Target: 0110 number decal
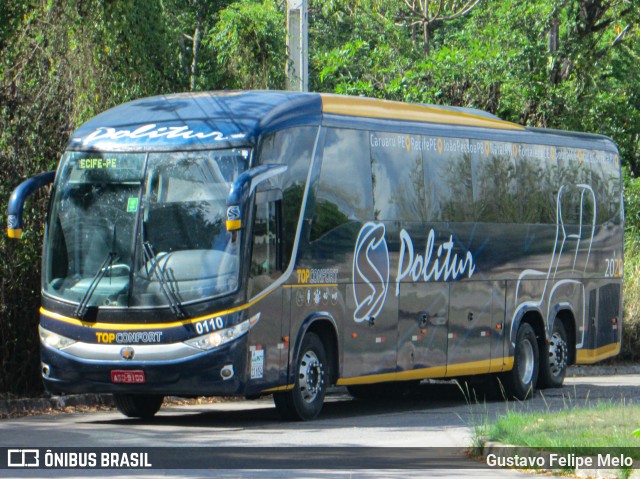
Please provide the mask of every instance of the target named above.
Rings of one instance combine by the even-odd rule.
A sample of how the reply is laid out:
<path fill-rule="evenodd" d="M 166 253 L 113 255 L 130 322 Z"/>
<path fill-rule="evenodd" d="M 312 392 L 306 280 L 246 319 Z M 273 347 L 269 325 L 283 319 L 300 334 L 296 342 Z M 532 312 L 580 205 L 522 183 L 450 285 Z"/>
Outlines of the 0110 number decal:
<path fill-rule="evenodd" d="M 216 331 L 224 328 L 224 321 L 221 316 L 214 318 L 210 318 L 206 320 L 199 322 L 195 324 L 196 331 L 199 335 Z"/>

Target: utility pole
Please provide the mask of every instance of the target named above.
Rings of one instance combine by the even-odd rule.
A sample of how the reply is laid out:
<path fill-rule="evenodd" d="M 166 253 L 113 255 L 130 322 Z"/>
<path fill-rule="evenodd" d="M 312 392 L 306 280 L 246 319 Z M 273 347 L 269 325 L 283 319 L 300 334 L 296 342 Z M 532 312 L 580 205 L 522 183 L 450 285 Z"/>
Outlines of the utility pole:
<path fill-rule="evenodd" d="M 288 59 L 287 68 L 287 89 L 294 91 L 308 91 L 308 0 L 287 0 L 287 43 Z"/>

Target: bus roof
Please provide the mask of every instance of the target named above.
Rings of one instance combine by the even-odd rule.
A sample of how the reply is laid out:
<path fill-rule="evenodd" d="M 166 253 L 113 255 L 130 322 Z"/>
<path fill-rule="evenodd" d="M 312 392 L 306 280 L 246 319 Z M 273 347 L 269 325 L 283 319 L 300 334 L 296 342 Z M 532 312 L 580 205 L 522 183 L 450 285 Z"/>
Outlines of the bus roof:
<path fill-rule="evenodd" d="M 228 147 L 235 144 L 252 144 L 263 134 L 287 126 L 318 125 L 326 118 L 359 118 L 373 121 L 386 120 L 397 120 L 410 123 L 428 123 L 441 126 L 455 126 L 490 129 L 496 132 L 529 132 L 540 131 L 502 120 L 490 114 L 475 109 L 412 104 L 384 100 L 328 94 L 275 91 L 238 91 L 234 92 L 210 92 L 171 94 L 140 99 L 117 106 L 98 115 L 76 130 L 69 141 L 68 148 L 76 150 L 132 150 Z M 578 135 L 584 138 L 599 139 L 604 138 L 594 135 Z"/>

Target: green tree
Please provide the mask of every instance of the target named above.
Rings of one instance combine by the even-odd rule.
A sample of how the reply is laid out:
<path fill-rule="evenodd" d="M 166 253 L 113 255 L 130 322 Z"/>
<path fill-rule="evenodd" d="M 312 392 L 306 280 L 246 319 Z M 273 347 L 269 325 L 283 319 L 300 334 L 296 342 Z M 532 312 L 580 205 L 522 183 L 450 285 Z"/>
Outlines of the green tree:
<path fill-rule="evenodd" d="M 0 11 L 2 18 L 7 20 L 0 29 L 0 169 L 0 210 L 5 213 L 10 193 L 21 181 L 35 174 L 53 169 L 70 134 L 79 124 L 106 108 L 130 99 L 172 90 L 174 62 L 170 52 L 161 0 L 107 2 L 92 0 L 83 2 L 3 2 Z M 26 205 L 24 238 L 22 242 L 8 241 L 5 236 L 0 237 L 0 392 L 31 393 L 40 389 L 37 330 L 40 283 L 40 252 L 47 195 L 46 191 L 35 195 Z"/>
<path fill-rule="evenodd" d="M 242 0 L 232 4 L 220 12 L 219 19 L 207 35 L 205 42 L 212 53 L 215 70 L 214 78 L 210 79 L 219 87 L 237 89 L 253 89 L 257 88 L 274 89 L 283 89 L 286 81 L 285 69 L 287 58 L 285 43 L 286 31 L 285 11 L 272 0 L 260 2 L 253 0 Z"/>
<path fill-rule="evenodd" d="M 206 0 L 164 0 L 164 16 L 172 36 L 171 43 L 173 54 L 178 60 L 178 68 L 176 72 L 177 84 L 184 88 L 194 91 L 211 84 L 210 78 L 216 75 L 211 67 L 214 62 L 210 58 L 213 53 L 203 42 L 206 38 L 207 32 L 213 28 L 219 17 L 219 12 L 230 4 L 231 0 L 220 0 L 213 2 Z"/>
<path fill-rule="evenodd" d="M 412 36 L 417 46 L 416 26 L 422 28 L 422 39 L 424 53 L 427 57 L 430 53 L 430 42 L 432 31 L 440 26 L 444 23 L 468 14 L 477 6 L 480 0 L 468 0 L 461 2 L 457 0 L 404 0 L 405 7 L 404 11 L 399 18 L 401 26 L 405 26 L 412 29 Z"/>

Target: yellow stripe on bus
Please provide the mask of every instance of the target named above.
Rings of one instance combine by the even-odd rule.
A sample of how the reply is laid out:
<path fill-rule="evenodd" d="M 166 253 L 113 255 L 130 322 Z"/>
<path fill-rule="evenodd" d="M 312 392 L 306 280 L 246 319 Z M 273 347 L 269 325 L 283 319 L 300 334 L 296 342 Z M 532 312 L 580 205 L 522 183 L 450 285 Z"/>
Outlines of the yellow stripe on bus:
<path fill-rule="evenodd" d="M 260 391 L 263 393 L 268 393 L 284 391 L 291 390 L 294 388 L 294 384 L 289 384 L 291 385 L 280 386 L 267 389 Z"/>
<path fill-rule="evenodd" d="M 285 288 L 290 289 L 299 288 L 309 288 L 316 287 L 314 288 L 325 287 L 338 287 L 337 283 L 312 283 L 308 284 L 287 284 L 282 287 Z"/>
<path fill-rule="evenodd" d="M 374 118 L 436 123 L 510 130 L 524 130 L 524 126 L 502 120 L 490 118 L 465 112 L 455 111 L 429 106 L 358 97 L 349 97 L 327 94 L 321 94 L 323 112 L 341 115 Z"/>
<path fill-rule="evenodd" d="M 202 321 L 221 316 L 230 314 L 247 309 L 257 303 L 270 293 L 266 293 L 258 297 L 248 303 L 233 308 L 194 318 L 179 321 L 160 323 L 151 323 L 147 324 L 141 323 L 108 323 L 88 322 L 73 318 L 49 311 L 42 307 L 40 309 L 41 314 L 50 318 L 78 326 L 88 327 L 94 329 L 102 329 L 120 331 L 136 330 L 165 329 L 193 324 Z"/>
<path fill-rule="evenodd" d="M 383 382 L 416 380 L 434 378 L 441 378 L 500 372 L 512 369 L 513 365 L 513 357 L 508 357 L 501 360 L 486 360 L 441 366 L 389 373 L 368 375 L 349 378 L 339 378 L 336 385 L 343 386 L 369 384 Z"/>
<path fill-rule="evenodd" d="M 614 343 L 595 349 L 581 349 L 577 350 L 576 364 L 591 364 L 616 355 L 619 354 L 621 347 L 621 343 Z"/>

